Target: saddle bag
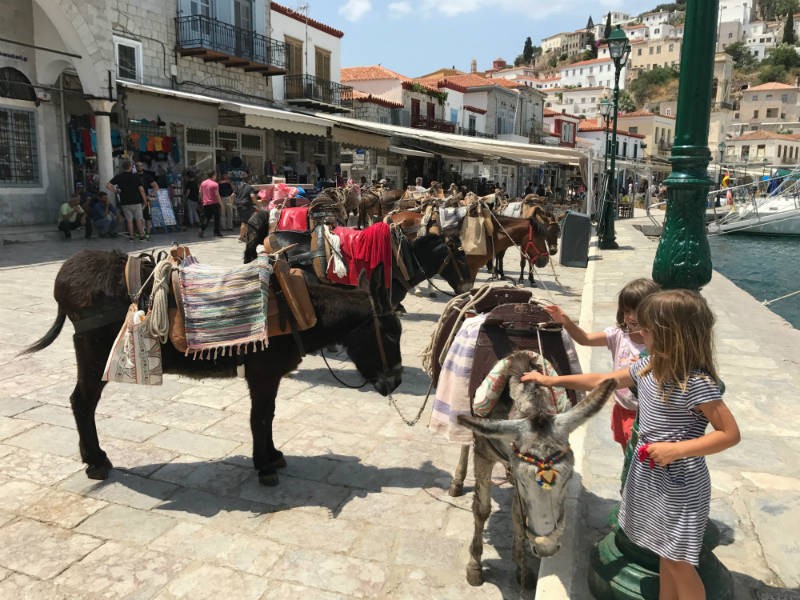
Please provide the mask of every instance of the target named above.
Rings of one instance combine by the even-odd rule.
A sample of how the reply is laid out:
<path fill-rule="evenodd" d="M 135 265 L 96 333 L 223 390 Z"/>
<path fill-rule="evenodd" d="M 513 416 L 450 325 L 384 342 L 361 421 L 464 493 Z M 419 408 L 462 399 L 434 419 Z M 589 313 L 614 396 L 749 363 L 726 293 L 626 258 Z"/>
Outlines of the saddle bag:
<path fill-rule="evenodd" d="M 274 263 L 273 278 L 271 282 L 268 302 L 267 321 L 267 332 L 270 337 L 309 329 L 316 325 L 317 319 L 302 270 L 297 268 L 291 268 L 286 260 L 279 260 Z"/>
<path fill-rule="evenodd" d="M 487 253 L 487 237 L 484 225 L 484 219 L 482 215 L 473 217 L 468 215 L 463 220 L 461 225 L 460 234 L 463 250 L 466 255 L 482 255 Z"/>
<path fill-rule="evenodd" d="M 498 361 L 517 350 L 531 350 L 540 354 L 549 361 L 559 375 L 572 374 L 570 362 L 561 333 L 562 326 L 554 322 L 540 304 L 528 303 L 499 304 L 489 312 L 479 331 L 472 366 L 469 384 L 469 398 L 474 399 L 475 392 Z M 575 390 L 567 390 L 567 395 L 571 404 L 575 405 L 578 398 Z"/>

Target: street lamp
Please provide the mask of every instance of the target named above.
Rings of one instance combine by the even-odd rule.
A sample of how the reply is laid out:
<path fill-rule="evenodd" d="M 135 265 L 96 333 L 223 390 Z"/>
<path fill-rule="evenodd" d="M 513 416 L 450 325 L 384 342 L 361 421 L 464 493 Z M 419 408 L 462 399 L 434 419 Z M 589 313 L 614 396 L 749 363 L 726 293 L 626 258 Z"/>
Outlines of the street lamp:
<path fill-rule="evenodd" d="M 610 165 L 608 178 L 609 184 L 607 189 L 609 190 L 604 199 L 603 209 L 600 222 L 598 226 L 599 244 L 600 249 L 615 249 L 619 247 L 615 240 L 614 221 L 618 188 L 616 184 L 615 169 L 617 138 L 617 129 L 619 94 L 619 80 L 621 72 L 627 61 L 631 49 L 627 36 L 618 24 L 606 40 L 609 48 L 609 53 L 614 63 L 615 69 L 615 75 L 613 95 L 613 118 Z"/>
<path fill-rule="evenodd" d="M 609 151 L 608 128 L 608 124 L 612 109 L 612 102 L 607 98 L 603 98 L 599 105 L 599 111 L 604 121 L 605 136 L 604 157 L 604 167 L 603 174 L 607 175 L 607 162 Z"/>
<path fill-rule="evenodd" d="M 726 148 L 726 144 L 724 140 L 721 140 L 718 145 L 718 150 L 720 154 L 719 163 L 718 184 L 721 184 L 722 178 L 722 172 L 725 153 Z"/>

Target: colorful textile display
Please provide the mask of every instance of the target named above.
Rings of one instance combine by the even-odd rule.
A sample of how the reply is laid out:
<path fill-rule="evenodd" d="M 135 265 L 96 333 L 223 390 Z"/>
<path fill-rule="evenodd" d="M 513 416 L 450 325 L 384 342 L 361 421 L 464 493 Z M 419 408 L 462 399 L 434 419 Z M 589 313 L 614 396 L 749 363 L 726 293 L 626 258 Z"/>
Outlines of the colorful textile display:
<path fill-rule="evenodd" d="M 255 349 L 267 347 L 268 337 L 266 318 L 268 303 L 269 281 L 273 269 L 266 256 L 259 256 L 255 261 L 232 269 L 207 266 L 194 262 L 180 269 L 180 279 L 184 305 L 187 353 L 212 358 L 221 355 L 246 352 L 251 343 Z"/>
<path fill-rule="evenodd" d="M 361 230 L 344 227 L 336 227 L 334 233 L 340 238 L 342 257 L 347 267 L 347 274 L 343 277 L 337 276 L 332 260 L 328 267 L 327 276 L 331 282 L 357 286 L 360 272 L 364 269 L 368 275 L 380 264 L 384 264 L 384 282 L 386 289 L 390 288 L 392 273 L 392 251 L 389 224 L 380 222 Z"/>
<path fill-rule="evenodd" d="M 151 200 L 151 217 L 153 228 L 164 228 L 177 225 L 176 219 L 170 199 L 168 190 L 160 189 L 157 193 L 155 199 Z"/>

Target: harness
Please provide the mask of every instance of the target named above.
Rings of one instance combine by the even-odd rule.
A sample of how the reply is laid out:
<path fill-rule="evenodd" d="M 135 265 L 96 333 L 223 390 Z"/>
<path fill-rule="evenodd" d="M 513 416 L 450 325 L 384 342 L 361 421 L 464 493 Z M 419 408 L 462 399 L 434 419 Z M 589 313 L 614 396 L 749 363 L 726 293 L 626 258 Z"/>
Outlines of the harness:
<path fill-rule="evenodd" d="M 534 237 L 533 218 L 529 218 L 529 222 L 528 241 L 523 250 L 523 255 L 532 263 L 533 263 L 540 258 L 549 257 L 549 253 L 547 249 L 543 250 L 537 247 L 533 241 Z M 530 247 L 536 252 L 529 253 Z"/>
<path fill-rule="evenodd" d="M 512 451 L 517 458 L 536 467 L 535 479 L 538 485 L 546 490 L 550 490 L 555 483 L 559 472 L 553 468 L 553 465 L 564 459 L 571 449 L 569 445 L 544 459 L 539 458 L 532 455 L 520 452 L 514 443 L 511 444 Z"/>

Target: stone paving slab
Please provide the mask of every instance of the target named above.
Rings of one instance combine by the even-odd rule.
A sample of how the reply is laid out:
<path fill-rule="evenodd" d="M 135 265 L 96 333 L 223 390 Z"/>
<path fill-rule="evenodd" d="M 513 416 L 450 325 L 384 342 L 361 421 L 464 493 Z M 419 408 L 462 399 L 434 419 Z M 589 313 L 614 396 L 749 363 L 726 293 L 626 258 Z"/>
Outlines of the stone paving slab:
<path fill-rule="evenodd" d="M 16 359 L 16 353 L 43 334 L 56 315 L 51 283 L 32 287 L 31 281 L 53 282 L 62 260 L 81 247 L 140 250 L 109 239 L 0 246 L 0 317 L 6 316 L 0 335 L 0 591 L 2 598 L 315 598 L 509 598 L 518 596 L 511 556 L 510 487 L 498 476 L 484 539 L 485 584 L 471 588 L 464 577 L 472 528 L 470 477 L 464 497 L 449 498 L 447 489 L 460 447 L 427 432 L 429 403 L 418 426 L 407 427 L 386 400 L 369 389 L 349 390 L 333 381 L 321 357 L 312 355 L 280 385 L 274 437 L 289 463 L 277 488 L 260 487 L 250 462 L 249 399 L 244 379 L 206 380 L 166 376 L 162 387 L 107 385 L 97 410 L 98 435 L 116 468 L 107 482 L 88 481 L 83 473 L 68 405 L 76 374 L 69 322 L 54 344 L 38 354 Z M 798 455 L 797 418 L 785 402 L 798 389 L 797 332 L 716 273 L 706 292 L 718 316 L 722 371 L 745 438 L 739 447 L 710 460 L 714 487 L 711 516 L 722 525 L 724 542 L 716 552 L 737 578 L 737 598 L 789 598 L 798 584 Z M 656 245 L 633 229 L 634 221 L 618 223 L 622 251 L 595 255 L 589 269 L 544 269 L 539 296 L 562 305 L 572 316 L 586 315 L 586 327 L 604 327 L 614 319 L 616 291 L 631 278 L 648 275 Z M 582 433 L 583 470 L 575 477 L 574 526 L 567 529 L 577 548 L 564 558 L 574 599 L 589 598 L 582 583 L 591 544 L 606 531 L 608 510 L 618 501 L 621 454 L 609 432 L 609 406 Z M 404 381 L 393 397 L 407 418 L 418 412 L 428 387 L 419 356 L 448 297 L 407 297 L 403 323 Z M 199 241 L 186 234 L 177 234 L 203 262 L 236 265 L 242 256 L 234 237 Z M 359 384 L 360 376 L 343 354 L 325 354 L 342 379 Z M 584 368 L 606 370 L 611 366 L 604 348 L 586 354 Z M 766 455 L 771 460 L 755 465 L 751 457 Z"/>

